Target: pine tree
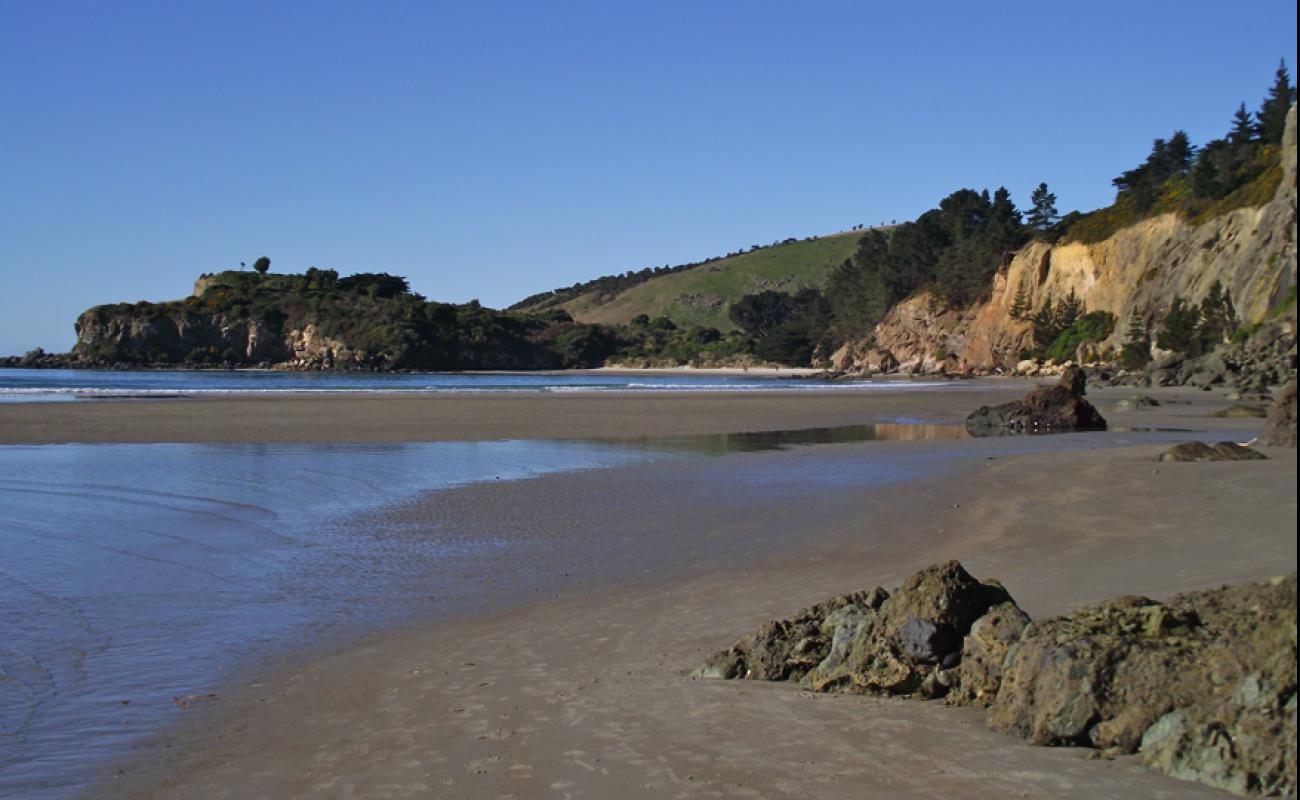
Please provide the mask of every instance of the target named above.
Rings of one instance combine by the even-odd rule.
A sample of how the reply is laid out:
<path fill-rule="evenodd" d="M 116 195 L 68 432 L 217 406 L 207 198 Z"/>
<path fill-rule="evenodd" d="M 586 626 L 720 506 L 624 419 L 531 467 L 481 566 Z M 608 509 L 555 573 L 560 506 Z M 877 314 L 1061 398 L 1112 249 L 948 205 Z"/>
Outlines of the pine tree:
<path fill-rule="evenodd" d="M 1200 319 L 1198 327 L 1198 338 L 1202 351 L 1210 351 L 1216 346 L 1229 340 L 1235 333 L 1237 325 L 1235 308 L 1231 299 L 1230 292 L 1224 291 L 1219 281 L 1215 281 L 1200 306 Z"/>
<path fill-rule="evenodd" d="M 1217 198 L 1226 194 L 1224 182 L 1225 177 L 1220 167 L 1221 162 L 1227 164 L 1232 146 L 1227 139 L 1217 139 L 1209 142 L 1201 148 L 1192 171 L 1192 190 L 1198 197 Z"/>
<path fill-rule="evenodd" d="M 1029 302 L 1026 291 L 1023 284 L 1018 287 L 1009 312 L 1011 318 L 1018 321 L 1025 321 L 1029 310 Z"/>
<path fill-rule="evenodd" d="M 268 257 L 264 256 L 258 258 L 254 263 L 254 269 L 260 274 L 266 274 L 271 266 L 271 261 Z"/>
<path fill-rule="evenodd" d="M 1008 265 L 1014 254 L 1024 243 L 1027 238 L 1021 212 L 1016 208 L 1009 191 L 1004 187 L 1000 187 L 994 192 L 986 228 L 989 249 L 996 255 L 999 267 Z"/>
<path fill-rule="evenodd" d="M 1281 142 L 1284 134 L 1287 113 L 1296 99 L 1296 89 L 1291 84 L 1285 62 L 1282 59 L 1275 74 L 1275 81 L 1256 116 L 1260 138 L 1266 143 L 1277 144 Z"/>
<path fill-rule="evenodd" d="M 1050 297 L 1032 320 L 1033 328 L 1033 337 L 1035 346 L 1040 352 L 1050 346 L 1060 332 L 1056 327 L 1057 316 Z"/>
<path fill-rule="evenodd" d="M 1055 326 L 1058 333 L 1067 329 L 1075 324 L 1084 312 L 1084 305 L 1072 289 L 1070 293 L 1057 307 L 1055 314 Z"/>
<path fill-rule="evenodd" d="M 1150 337 L 1143 316 L 1135 306 L 1129 318 L 1125 341 L 1121 354 L 1121 364 L 1127 369 L 1135 370 L 1144 368 L 1150 360 Z"/>
<path fill-rule="evenodd" d="M 1236 147 L 1254 140 L 1258 133 L 1258 129 L 1246 107 L 1243 101 L 1233 117 L 1232 126 L 1228 135 L 1229 142 Z"/>
<path fill-rule="evenodd" d="M 1176 130 L 1166 145 L 1164 153 L 1164 168 L 1168 176 L 1187 175 L 1194 161 L 1196 148 L 1191 144 L 1188 134 L 1182 130 Z"/>
<path fill-rule="evenodd" d="M 1186 303 L 1180 298 L 1175 298 L 1164 320 L 1162 329 L 1157 338 L 1157 344 L 1160 348 L 1191 356 L 1201 355 L 1202 343 L 1200 332 L 1201 312 L 1197 306 Z"/>
<path fill-rule="evenodd" d="M 1045 231 L 1053 225 L 1060 218 L 1055 206 L 1056 196 L 1048 190 L 1048 185 L 1044 181 L 1033 192 L 1031 196 L 1032 208 L 1028 213 L 1027 222 L 1029 226 L 1039 231 Z"/>

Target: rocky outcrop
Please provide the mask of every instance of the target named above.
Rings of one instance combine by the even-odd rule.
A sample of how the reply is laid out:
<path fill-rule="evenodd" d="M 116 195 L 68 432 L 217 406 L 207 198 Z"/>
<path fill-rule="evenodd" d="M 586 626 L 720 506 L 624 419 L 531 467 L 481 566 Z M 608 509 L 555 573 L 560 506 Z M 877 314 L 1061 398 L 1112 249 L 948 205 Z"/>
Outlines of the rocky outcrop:
<path fill-rule="evenodd" d="M 1297 383 L 1293 379 L 1280 393 L 1270 413 L 1268 428 L 1256 443 L 1266 446 L 1289 447 L 1297 447 Z"/>
<path fill-rule="evenodd" d="M 903 372 L 1010 371 L 1033 346 L 1031 324 L 1012 318 L 1010 311 L 1018 293 L 1029 303 L 1028 317 L 1050 302 L 1056 304 L 1073 294 L 1091 311 L 1108 311 L 1120 322 L 1111 338 L 1088 351 L 1094 356 L 1122 346 L 1127 321 L 1135 310 L 1149 325 L 1161 319 L 1176 297 L 1199 304 L 1217 280 L 1230 293 L 1243 323 L 1259 323 L 1296 282 L 1297 211 L 1296 206 L 1296 107 L 1290 110 L 1282 153 L 1282 180 L 1272 200 L 1264 206 L 1234 210 L 1197 226 L 1173 213 L 1153 217 L 1123 229 L 1101 242 L 1032 243 L 1018 252 L 1007 267 L 995 276 L 988 300 L 969 309 L 951 309 L 927 292 L 900 302 L 886 314 L 867 341 L 848 344 L 836 354 L 838 370 L 863 371 L 869 350 L 888 350 L 898 361 Z"/>
<path fill-rule="evenodd" d="M 1032 622 L 999 583 L 974 579 L 955 561 L 923 569 L 892 594 L 880 588 L 835 598 L 788 619 L 771 622 L 705 662 L 693 673 L 698 677 L 798 681 L 809 690 L 944 698 L 951 704 L 989 707 L 989 726 L 1040 745 L 1080 745 L 1116 754 L 1139 753 L 1146 763 L 1174 777 L 1198 781 L 1236 792 L 1294 796 L 1296 789 L 1296 576 L 1270 582 L 1180 595 L 1163 604 L 1141 597 L 1122 597 L 1054 619 Z"/>
<path fill-rule="evenodd" d="M 1023 400 L 996 406 L 982 406 L 966 419 L 967 430 L 976 436 L 1097 430 L 1106 430 L 1107 424 L 1095 407 L 1084 398 L 1086 377 L 1081 367 L 1073 366 L 1064 371 L 1056 386 L 1035 389 Z"/>
<path fill-rule="evenodd" d="M 913 576 L 892 594 L 880 588 L 840 597 L 804 611 L 790 619 L 770 622 L 726 650 L 714 655 L 695 671 L 695 676 L 771 680 L 798 680 L 812 690 L 940 696 L 955 684 L 954 668 L 960 660 L 963 639 L 976 621 L 992 607 L 1013 602 L 1000 584 L 978 582 L 955 561 L 930 567 Z"/>
<path fill-rule="evenodd" d="M 1251 448 L 1231 442 L 1208 443 L 1196 441 L 1179 444 L 1170 448 L 1160 455 L 1159 460 L 1165 462 L 1239 461 L 1248 460 L 1264 460 L 1266 456 Z"/>

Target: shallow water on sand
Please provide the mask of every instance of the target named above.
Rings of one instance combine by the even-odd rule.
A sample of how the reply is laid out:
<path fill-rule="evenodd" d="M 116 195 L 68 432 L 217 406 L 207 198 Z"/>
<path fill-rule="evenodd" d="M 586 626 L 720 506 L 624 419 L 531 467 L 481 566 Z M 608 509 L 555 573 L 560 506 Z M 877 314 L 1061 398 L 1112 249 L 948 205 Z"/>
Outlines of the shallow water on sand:
<path fill-rule="evenodd" d="M 493 442 L 404 445 L 76 445 L 0 448 L 0 797 L 65 797 L 85 782 L 102 759 L 122 756 L 130 741 L 188 705 L 203 702 L 224 674 L 270 643 L 309 639 L 318 631 L 362 630 L 415 605 L 424 610 L 465 591 L 438 576 L 455 574 L 444 566 L 492 551 L 500 542 L 425 530 L 418 537 L 372 525 L 357 530 L 347 519 L 368 509 L 399 504 L 436 487 L 630 463 L 648 457 L 639 451 L 580 443 Z"/>

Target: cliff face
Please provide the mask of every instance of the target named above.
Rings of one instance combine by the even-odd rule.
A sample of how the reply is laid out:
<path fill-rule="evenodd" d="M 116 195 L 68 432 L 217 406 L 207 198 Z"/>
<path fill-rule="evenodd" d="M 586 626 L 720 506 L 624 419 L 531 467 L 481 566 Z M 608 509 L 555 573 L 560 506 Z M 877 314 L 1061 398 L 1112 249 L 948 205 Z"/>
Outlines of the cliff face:
<path fill-rule="evenodd" d="M 124 360 L 148 363 L 211 363 L 225 361 L 246 364 L 267 364 L 291 368 L 369 368 L 381 365 L 379 354 L 348 347 L 346 343 L 323 336 L 313 324 L 280 332 L 263 319 L 235 319 L 224 313 L 165 312 L 144 317 L 132 312 L 107 312 L 95 307 L 83 313 L 75 324 L 78 337 L 75 353 L 88 359 Z"/>
<path fill-rule="evenodd" d="M 996 275 L 989 301 L 966 310 L 947 309 L 926 292 L 895 305 L 874 330 L 874 342 L 850 343 L 831 356 L 836 369 L 873 370 L 875 364 L 897 361 L 903 371 L 989 371 L 1014 367 L 1024 349 L 1032 348 L 1032 327 L 1009 316 L 1016 294 L 1023 289 L 1034 311 L 1075 294 L 1090 311 L 1107 311 L 1118 319 L 1117 331 L 1104 346 L 1122 345 L 1127 320 L 1135 309 L 1150 323 L 1160 320 L 1175 298 L 1199 303 L 1217 280 L 1230 292 L 1242 322 L 1257 323 L 1296 281 L 1297 203 L 1296 190 L 1297 108 L 1291 107 L 1282 149 L 1283 179 L 1273 199 L 1266 206 L 1235 210 L 1196 227 L 1173 213 L 1146 219 L 1094 244 L 1033 242 L 1018 252 L 1008 267 Z"/>
<path fill-rule="evenodd" d="M 97 306 L 77 317 L 77 343 L 75 353 L 91 358 L 117 353 L 133 353 L 146 362 L 176 362 L 191 354 L 209 354 L 215 360 L 233 355 L 248 362 L 281 362 L 290 354 L 278 334 L 261 320 L 233 319 L 225 313 L 157 312 L 145 316 L 131 311 L 109 311 Z"/>

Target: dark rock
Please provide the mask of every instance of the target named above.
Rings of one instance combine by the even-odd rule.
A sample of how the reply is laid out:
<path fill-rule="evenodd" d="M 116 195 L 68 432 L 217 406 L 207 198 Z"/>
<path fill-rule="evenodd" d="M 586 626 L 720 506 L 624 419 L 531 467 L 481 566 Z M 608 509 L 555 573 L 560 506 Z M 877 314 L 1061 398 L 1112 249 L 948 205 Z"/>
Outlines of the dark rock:
<path fill-rule="evenodd" d="M 1293 380 L 1281 391 L 1270 412 L 1268 429 L 1258 438 L 1257 443 L 1264 446 L 1297 447 L 1297 383 Z"/>
<path fill-rule="evenodd" d="M 1211 416 L 1217 418 L 1255 418 L 1260 419 L 1268 417 L 1268 410 L 1262 406 L 1237 403 L 1233 405 L 1215 412 Z"/>
<path fill-rule="evenodd" d="M 1093 430 L 1106 430 L 1107 424 L 1096 409 L 1084 398 L 1086 377 L 1082 369 L 1073 366 L 1066 369 L 1056 386 L 1034 390 L 1023 400 L 992 407 L 985 406 L 972 413 L 966 420 L 967 429 L 975 436 Z"/>
<path fill-rule="evenodd" d="M 1086 386 L 1087 376 L 1085 371 L 1081 368 L 1077 366 L 1072 366 L 1065 369 L 1058 382 L 1057 386 L 1064 389 L 1072 395 L 1077 396 L 1082 396 L 1086 394 Z"/>
<path fill-rule="evenodd" d="M 1224 383 L 1225 379 L 1222 373 L 1205 370 L 1199 370 L 1186 379 L 1185 384 L 1198 388 L 1207 388 Z"/>
<path fill-rule="evenodd" d="M 1248 460 L 1263 460 L 1268 457 L 1250 448 L 1230 442 L 1221 442 L 1213 444 L 1198 441 L 1179 444 L 1162 453 L 1159 460 L 1163 462 L 1239 461 Z"/>
<path fill-rule="evenodd" d="M 944 661 L 948 656 L 959 653 L 963 636 L 950 626 L 938 624 L 926 619 L 910 617 L 896 635 L 897 645 L 904 655 L 916 664 L 938 664 Z"/>

